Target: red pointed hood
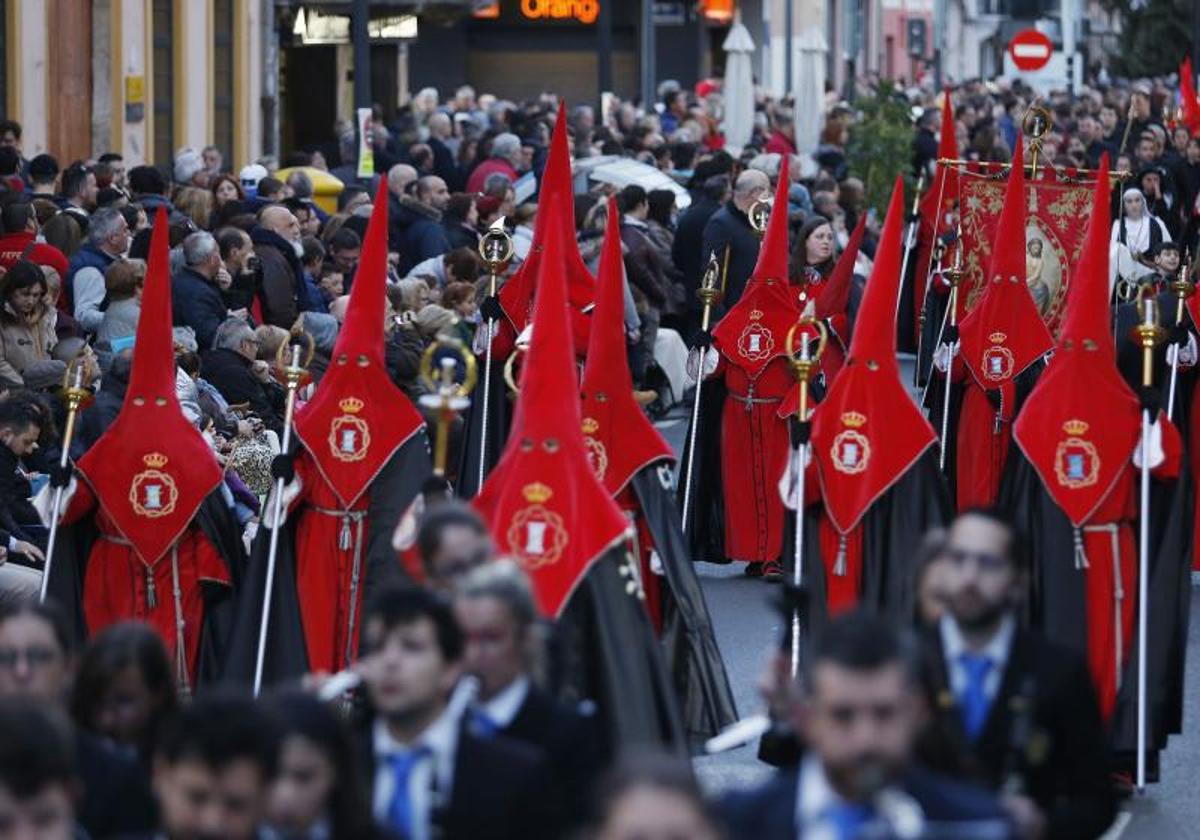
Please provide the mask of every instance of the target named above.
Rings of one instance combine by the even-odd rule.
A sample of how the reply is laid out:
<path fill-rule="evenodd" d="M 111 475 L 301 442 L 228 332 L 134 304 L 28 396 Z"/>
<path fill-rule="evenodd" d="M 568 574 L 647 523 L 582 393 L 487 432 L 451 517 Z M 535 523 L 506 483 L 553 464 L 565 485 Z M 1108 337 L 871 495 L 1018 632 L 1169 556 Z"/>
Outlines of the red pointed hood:
<path fill-rule="evenodd" d="M 1182 121 L 1192 135 L 1196 135 L 1200 130 L 1200 103 L 1197 99 L 1194 71 L 1190 56 L 1185 56 L 1179 70 L 1181 88 L 1180 92 L 1182 112 Z"/>
<path fill-rule="evenodd" d="M 572 345 L 564 274 L 561 268 L 562 231 L 558 228 L 549 229 L 536 282 L 536 299 L 531 340 L 506 448 L 473 503 L 489 525 L 501 553 L 513 556 L 530 574 L 541 611 L 548 616 L 557 616 L 591 565 L 623 537 L 628 525 L 624 516 L 591 469 L 581 427 L 579 388 L 573 354 L 565 350 Z"/>
<path fill-rule="evenodd" d="M 1009 176 L 1003 209 L 997 225 L 986 287 L 982 297 L 960 325 L 961 346 L 964 363 L 977 384 L 983 389 L 996 388 L 1013 380 L 1054 346 L 1054 341 L 1044 323 L 1026 283 L 1026 194 L 1022 141 L 1019 135 Z M 1040 247 L 1045 247 L 1044 241 L 1039 239 Z"/>
<path fill-rule="evenodd" d="M 856 262 L 864 232 L 867 215 L 862 213 L 833 271 L 828 279 L 821 287 L 816 297 L 815 314 L 817 318 L 829 318 L 846 313 Z"/>
<path fill-rule="evenodd" d="M 750 379 L 756 379 L 773 359 L 786 355 L 786 334 L 802 313 L 799 300 L 801 289 L 790 284 L 788 272 L 788 166 L 786 158 L 781 164 L 778 184 L 767 227 L 755 267 L 740 298 L 713 330 L 714 346 L 729 363 L 742 368 Z"/>
<path fill-rule="evenodd" d="M 593 471 L 613 496 L 619 493 L 639 470 L 656 461 L 674 459 L 673 451 L 634 400 L 625 339 L 623 293 L 623 264 L 615 199 L 609 197 L 606 233 L 600 262 L 596 304 L 582 385 L 582 428 Z"/>
<path fill-rule="evenodd" d="M 222 471 L 208 443 L 183 414 L 175 392 L 176 370 L 173 347 L 171 292 L 168 250 L 168 223 L 165 211 L 160 208 L 155 216 L 148 267 L 138 323 L 129 386 L 120 412 L 110 428 L 78 462 L 78 469 L 94 491 L 103 510 L 145 563 L 152 564 L 164 555 L 188 526 L 203 500 L 222 481 Z"/>
<path fill-rule="evenodd" d="M 388 210 L 386 186 L 381 185 L 369 222 L 344 324 L 339 334 L 328 369 L 311 400 L 296 413 L 295 428 L 297 436 L 313 458 L 323 478 L 346 508 L 353 505 L 400 447 L 424 426 L 422 416 L 389 377 L 384 360 Z"/>
<path fill-rule="evenodd" d="M 575 218 L 570 156 L 567 141 L 566 106 L 560 101 L 546 165 L 539 189 L 538 207 L 531 249 L 526 259 L 498 292 L 498 298 L 511 325 L 518 334 L 525 329 L 530 319 L 534 301 L 536 283 L 549 229 L 556 226 L 562 232 L 564 245 L 558 257 L 566 279 L 568 301 L 576 310 L 584 310 L 593 304 L 595 291 L 595 281 L 583 262 L 575 240 Z M 587 336 L 576 336 L 576 346 L 586 347 Z"/>
<path fill-rule="evenodd" d="M 835 527 L 843 534 L 853 529 L 874 502 L 889 489 L 936 440 L 934 431 L 903 384 L 896 356 L 896 319 L 901 257 L 901 225 L 904 217 L 903 182 L 897 178 L 870 279 L 867 284 L 845 366 L 834 381 L 824 401 L 816 407 L 813 419 L 812 444 L 826 509 Z"/>
<path fill-rule="evenodd" d="M 1084 524 L 1106 498 L 1130 461 L 1140 435 L 1140 404 L 1118 371 L 1111 329 L 1108 286 L 1110 219 L 1110 185 L 1107 153 L 1098 172 L 1092 213 L 1084 246 L 1074 277 L 1068 289 L 1066 315 L 1053 358 L 1027 400 L 1014 426 L 1014 438 L 1039 475 L 1046 489 L 1076 527 Z"/>

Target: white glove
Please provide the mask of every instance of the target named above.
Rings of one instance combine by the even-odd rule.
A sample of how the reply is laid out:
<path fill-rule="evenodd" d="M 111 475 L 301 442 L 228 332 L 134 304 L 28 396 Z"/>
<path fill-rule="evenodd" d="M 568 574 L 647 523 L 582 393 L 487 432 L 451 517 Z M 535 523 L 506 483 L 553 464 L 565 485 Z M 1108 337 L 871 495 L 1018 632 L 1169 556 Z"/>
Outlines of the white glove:
<path fill-rule="evenodd" d="M 786 468 L 778 483 L 778 491 L 785 507 L 790 510 L 796 510 L 798 506 L 797 499 L 799 484 L 796 467 L 797 461 L 794 452 L 789 452 Z M 804 469 L 812 463 L 812 450 L 810 446 L 805 448 Z"/>
<path fill-rule="evenodd" d="M 299 496 L 302 490 L 302 483 L 298 475 L 288 484 L 284 486 L 278 524 L 275 520 L 275 495 L 277 487 L 277 482 L 273 485 L 264 505 L 261 517 L 261 526 L 269 529 L 286 523 L 288 513 L 290 506 Z"/>
<path fill-rule="evenodd" d="M 689 352 L 687 364 L 687 373 L 690 381 L 695 384 L 699 378 L 697 372 L 700 366 L 700 348 L 692 348 Z M 715 370 L 719 361 L 719 356 L 715 348 L 710 347 L 704 352 L 703 371 L 703 377 L 708 378 Z"/>
<path fill-rule="evenodd" d="M 940 372 L 944 374 L 949 368 L 953 360 L 952 349 L 947 343 L 942 343 L 938 345 L 933 356 L 933 366 Z"/>
<path fill-rule="evenodd" d="M 1150 426 L 1148 439 L 1143 436 L 1133 454 L 1133 464 L 1140 469 L 1143 465 L 1142 459 L 1143 447 L 1143 441 L 1149 458 L 1149 469 L 1155 469 L 1165 461 L 1165 454 L 1162 443 L 1162 430 L 1160 421 L 1156 419 Z"/>
<path fill-rule="evenodd" d="M 1195 336 L 1189 332 L 1188 337 L 1188 342 L 1185 346 L 1181 348 L 1173 344 L 1168 347 L 1167 355 L 1168 363 L 1175 364 L 1178 358 L 1177 364 L 1181 368 L 1189 368 L 1193 366 L 1197 363 L 1198 350 Z"/>
<path fill-rule="evenodd" d="M 665 576 L 665 569 L 661 557 L 656 549 L 652 549 L 649 558 L 649 567 L 651 572 L 658 576 Z"/>
<path fill-rule="evenodd" d="M 243 543 L 248 556 L 251 552 L 253 543 L 259 527 L 258 522 L 252 521 L 245 526 L 242 537 Z"/>
<path fill-rule="evenodd" d="M 37 511 L 44 526 L 49 527 L 53 514 L 54 488 L 47 482 L 32 499 L 32 504 Z M 78 487 L 78 479 L 73 475 L 69 481 L 68 486 L 64 489 L 60 506 L 58 512 L 58 518 L 61 522 Z"/>

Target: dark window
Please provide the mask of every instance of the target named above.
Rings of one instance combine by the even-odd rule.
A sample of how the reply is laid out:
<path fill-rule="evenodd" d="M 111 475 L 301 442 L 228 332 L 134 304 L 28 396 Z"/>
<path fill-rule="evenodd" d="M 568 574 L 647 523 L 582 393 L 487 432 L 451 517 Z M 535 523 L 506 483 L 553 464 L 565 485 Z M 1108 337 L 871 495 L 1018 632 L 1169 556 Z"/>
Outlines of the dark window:
<path fill-rule="evenodd" d="M 0 115 L 7 117 L 13 117 L 9 112 L 7 93 L 8 78 L 7 57 L 8 36 L 7 27 L 7 0 L 0 0 Z"/>
<path fill-rule="evenodd" d="M 234 123 L 234 0 L 214 0 L 213 9 L 214 42 L 213 59 L 213 142 L 220 150 L 227 166 L 233 164 Z"/>
<path fill-rule="evenodd" d="M 153 134 L 153 162 L 160 165 L 171 165 L 174 153 L 174 82 L 173 5 L 172 0 L 153 0 L 152 11 L 153 55 L 153 107 L 154 113 Z"/>

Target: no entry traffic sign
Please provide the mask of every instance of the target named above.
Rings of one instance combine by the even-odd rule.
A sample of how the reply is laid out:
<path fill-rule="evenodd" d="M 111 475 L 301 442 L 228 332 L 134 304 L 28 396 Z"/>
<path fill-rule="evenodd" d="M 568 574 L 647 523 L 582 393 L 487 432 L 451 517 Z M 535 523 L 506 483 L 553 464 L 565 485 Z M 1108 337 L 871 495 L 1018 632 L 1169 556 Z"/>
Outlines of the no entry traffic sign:
<path fill-rule="evenodd" d="M 1046 35 L 1035 29 L 1025 29 L 1015 34 L 1008 46 L 1008 51 L 1015 65 L 1019 70 L 1028 72 L 1040 70 L 1046 66 L 1050 59 L 1053 52 L 1053 44 Z"/>

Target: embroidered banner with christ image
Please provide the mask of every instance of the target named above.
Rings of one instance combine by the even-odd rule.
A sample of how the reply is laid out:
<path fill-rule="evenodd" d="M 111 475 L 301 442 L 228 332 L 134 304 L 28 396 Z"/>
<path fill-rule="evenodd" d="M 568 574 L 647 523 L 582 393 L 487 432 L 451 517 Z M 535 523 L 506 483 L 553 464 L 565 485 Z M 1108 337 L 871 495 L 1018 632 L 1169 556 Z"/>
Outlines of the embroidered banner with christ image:
<path fill-rule="evenodd" d="M 1064 312 L 1067 291 L 1081 252 L 1091 208 L 1093 183 L 1089 182 L 1062 180 L 1052 171 L 1026 183 L 1027 217 L 1025 248 L 1026 280 L 1039 311 L 1052 334 L 1057 335 Z M 1007 172 L 989 173 L 963 169 L 959 176 L 959 199 L 963 254 L 960 294 L 960 317 L 975 306 L 981 296 L 991 256 L 996 227 L 1004 200 Z"/>

